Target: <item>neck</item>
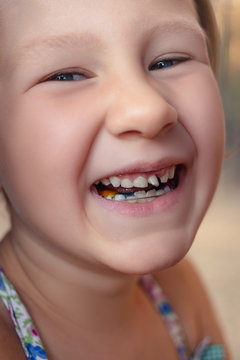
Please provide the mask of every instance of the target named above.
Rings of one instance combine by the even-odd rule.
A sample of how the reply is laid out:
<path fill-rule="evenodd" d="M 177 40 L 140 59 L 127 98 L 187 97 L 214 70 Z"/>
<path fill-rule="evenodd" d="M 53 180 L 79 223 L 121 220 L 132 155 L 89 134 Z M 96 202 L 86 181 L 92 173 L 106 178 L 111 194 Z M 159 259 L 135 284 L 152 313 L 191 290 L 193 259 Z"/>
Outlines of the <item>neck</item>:
<path fill-rule="evenodd" d="M 108 320 L 119 324 L 119 321 L 124 321 L 125 315 L 128 319 L 129 311 L 133 311 L 136 301 L 136 297 L 137 277 L 117 273 L 109 269 L 104 269 L 103 266 L 95 264 L 90 266 L 85 263 L 71 259 L 66 256 L 60 256 L 50 249 L 39 246 L 39 242 L 35 242 L 20 240 L 16 241 L 14 237 L 9 236 L 3 241 L 0 260 L 2 266 L 15 285 L 25 304 L 30 307 L 36 305 L 40 309 L 44 307 L 55 313 L 59 313 L 67 319 L 76 323 L 86 324 L 96 326 L 96 318 L 108 327 Z"/>
<path fill-rule="evenodd" d="M 136 276 L 128 276 L 114 272 L 99 265 L 90 266 L 56 254 L 50 249 L 29 240 L 17 239 L 12 236 L 7 236 L 0 246 L 0 263 L 9 279 L 13 283 L 23 302 L 27 308 L 38 330 L 50 360 L 55 359 L 61 360 L 66 358 L 105 359 L 113 359 L 117 353 L 120 358 L 134 359 L 158 358 L 154 355 L 159 353 L 159 339 L 157 334 L 163 332 L 159 328 L 159 321 L 151 305 L 143 294 L 138 285 Z M 93 354 L 88 353 L 93 350 Z M 54 344 L 58 344 L 57 348 Z"/>

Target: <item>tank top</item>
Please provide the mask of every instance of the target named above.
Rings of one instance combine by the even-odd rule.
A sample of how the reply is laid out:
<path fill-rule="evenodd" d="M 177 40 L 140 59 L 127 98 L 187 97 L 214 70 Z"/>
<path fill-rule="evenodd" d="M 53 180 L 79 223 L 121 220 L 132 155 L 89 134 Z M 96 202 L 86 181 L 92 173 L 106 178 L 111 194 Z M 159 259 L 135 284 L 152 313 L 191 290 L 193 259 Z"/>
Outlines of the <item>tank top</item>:
<path fill-rule="evenodd" d="M 224 350 L 222 344 L 211 344 L 211 339 L 207 337 L 203 339 L 196 349 L 194 354 L 189 354 L 186 343 L 186 336 L 177 315 L 172 308 L 157 281 L 150 275 L 145 275 L 139 278 L 140 285 L 149 297 L 158 312 L 163 318 L 164 322 L 172 340 L 178 356 L 179 360 L 224 360 Z M 41 340 L 28 312 L 14 288 L 5 275 L 2 269 L 0 267 L 0 296 L 8 310 L 16 330 L 18 337 L 20 341 L 27 360 L 48 360 L 47 355 Z"/>

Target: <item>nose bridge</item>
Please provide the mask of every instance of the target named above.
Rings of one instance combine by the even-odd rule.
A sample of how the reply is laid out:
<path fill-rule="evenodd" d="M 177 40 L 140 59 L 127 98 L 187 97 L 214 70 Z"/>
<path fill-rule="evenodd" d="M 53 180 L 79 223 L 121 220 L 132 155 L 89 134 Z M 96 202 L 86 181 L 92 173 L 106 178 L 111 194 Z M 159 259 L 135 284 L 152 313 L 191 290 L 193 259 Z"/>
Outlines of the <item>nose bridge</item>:
<path fill-rule="evenodd" d="M 175 108 L 168 102 L 163 94 L 164 88 L 160 89 L 160 84 L 156 85 L 144 74 L 137 74 L 134 76 L 124 76 L 119 79 L 115 79 L 112 90 L 111 103 L 108 110 L 106 120 L 106 126 L 111 133 L 115 135 L 121 135 L 125 133 L 138 133 L 145 137 L 151 138 L 157 136 L 160 132 L 167 131 L 177 122 L 177 113 Z"/>

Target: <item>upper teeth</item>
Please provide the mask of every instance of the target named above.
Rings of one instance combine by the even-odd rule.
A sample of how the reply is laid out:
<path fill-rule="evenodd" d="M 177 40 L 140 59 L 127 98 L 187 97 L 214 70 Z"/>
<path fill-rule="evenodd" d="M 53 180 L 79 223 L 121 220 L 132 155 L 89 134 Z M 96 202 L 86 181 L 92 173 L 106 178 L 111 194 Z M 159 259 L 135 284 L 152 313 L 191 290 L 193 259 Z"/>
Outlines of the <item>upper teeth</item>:
<path fill-rule="evenodd" d="M 144 188 L 148 186 L 148 180 L 142 176 L 139 176 L 132 181 L 134 182 L 131 182 L 131 186 L 129 186 L 130 188 L 134 186 L 135 187 Z M 121 183 L 122 185 L 122 182 Z"/>
<path fill-rule="evenodd" d="M 159 179 L 157 178 L 160 178 L 161 183 L 167 183 L 168 180 L 174 178 L 175 172 L 176 167 L 174 166 L 170 168 L 161 176 L 154 175 L 152 175 L 148 177 L 140 176 L 136 176 L 136 178 L 132 180 L 130 178 L 126 177 L 113 176 L 109 178 L 105 178 L 101 180 L 101 183 L 106 186 L 110 185 L 110 184 L 114 187 L 132 188 L 135 187 L 142 188 L 146 188 L 149 184 L 154 186 L 157 187 L 159 186 Z"/>
<path fill-rule="evenodd" d="M 111 178 L 110 176 L 110 180 L 109 178 L 111 184 L 115 187 L 120 187 L 121 183 L 121 179 L 120 178 L 116 176 L 112 176 Z"/>
<path fill-rule="evenodd" d="M 159 181 L 156 175 L 153 175 L 148 178 L 148 183 L 152 185 L 157 187 L 158 185 L 159 187 Z"/>

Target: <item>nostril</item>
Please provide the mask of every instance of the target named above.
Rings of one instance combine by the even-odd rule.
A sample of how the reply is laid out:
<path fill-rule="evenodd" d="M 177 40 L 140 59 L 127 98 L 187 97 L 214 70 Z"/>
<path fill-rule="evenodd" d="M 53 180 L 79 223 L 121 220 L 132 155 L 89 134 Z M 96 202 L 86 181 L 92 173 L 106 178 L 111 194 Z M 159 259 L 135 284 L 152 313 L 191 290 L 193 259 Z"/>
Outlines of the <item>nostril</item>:
<path fill-rule="evenodd" d="M 153 138 L 158 136 L 162 131 L 166 132 L 177 122 L 177 110 L 168 102 L 166 98 L 154 89 L 145 84 L 141 87 L 138 87 L 137 91 L 128 91 L 125 89 L 121 95 L 113 98 L 106 114 L 105 125 L 108 131 L 115 136 L 138 135 L 148 138 Z"/>
<path fill-rule="evenodd" d="M 136 136 L 140 136 L 138 135 L 142 136 L 142 132 L 137 130 L 130 130 L 123 132 L 118 136 L 122 137 L 126 137 L 126 139 L 129 135 L 129 137 Z"/>
<path fill-rule="evenodd" d="M 164 126 L 161 130 L 161 134 L 162 132 L 163 134 L 169 131 L 174 127 L 175 123 L 176 122 L 171 122 L 173 123 L 168 123 L 165 125 Z"/>

